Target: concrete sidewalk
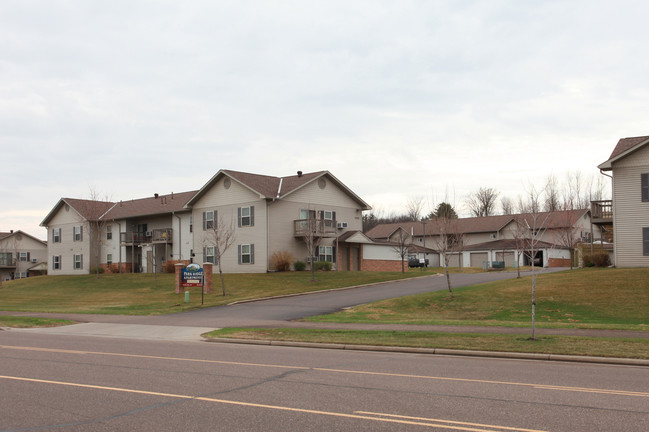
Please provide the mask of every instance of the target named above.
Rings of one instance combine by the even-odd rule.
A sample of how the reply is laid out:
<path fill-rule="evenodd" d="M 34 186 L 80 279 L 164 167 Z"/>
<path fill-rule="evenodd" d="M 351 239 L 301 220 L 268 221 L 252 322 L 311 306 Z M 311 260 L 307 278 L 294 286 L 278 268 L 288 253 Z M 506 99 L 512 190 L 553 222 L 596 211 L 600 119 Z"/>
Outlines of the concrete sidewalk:
<path fill-rule="evenodd" d="M 101 323 L 82 323 L 73 325 L 45 328 L 12 328 L 3 330 L 15 332 L 34 333 L 58 335 L 105 337 L 154 340 L 177 341 L 192 341 L 199 342 L 204 340 L 200 335 L 213 330 L 215 328 L 199 327 L 173 326 L 156 325 Z"/>

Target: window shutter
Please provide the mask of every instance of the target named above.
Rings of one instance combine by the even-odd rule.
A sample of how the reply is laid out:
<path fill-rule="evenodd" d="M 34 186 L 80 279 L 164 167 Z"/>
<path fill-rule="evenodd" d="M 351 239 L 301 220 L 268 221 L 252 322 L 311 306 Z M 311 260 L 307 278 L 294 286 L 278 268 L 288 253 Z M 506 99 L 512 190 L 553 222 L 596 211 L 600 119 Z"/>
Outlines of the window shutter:
<path fill-rule="evenodd" d="M 63 269 L 62 262 L 62 255 L 59 255 L 59 269 Z"/>
<path fill-rule="evenodd" d="M 254 226 L 254 206 L 250 206 L 250 226 Z"/>
<path fill-rule="evenodd" d="M 250 264 L 254 264 L 254 244 L 250 244 Z"/>
<path fill-rule="evenodd" d="M 643 255 L 649 255 L 649 228 L 645 227 L 642 228 L 643 238 Z"/>
<path fill-rule="evenodd" d="M 203 263 L 207 262 L 207 248 L 205 247 L 203 247 Z"/>
<path fill-rule="evenodd" d="M 333 263 L 336 263 L 337 261 L 336 247 L 332 247 L 332 257 Z"/>
<path fill-rule="evenodd" d="M 334 212 L 336 211 L 332 212 L 332 218 L 335 223 L 336 219 L 336 212 Z"/>
<path fill-rule="evenodd" d="M 320 220 L 324 220 L 324 211 L 320 210 L 322 211 L 319 211 L 319 218 Z"/>
<path fill-rule="evenodd" d="M 30 256 L 30 252 L 27 252 L 27 261 L 30 262 L 31 262 Z"/>
<path fill-rule="evenodd" d="M 80 269 L 83 269 L 83 255 L 80 255 Z"/>
<path fill-rule="evenodd" d="M 237 210 L 238 226 L 239 227 L 243 226 L 241 224 L 241 208 L 240 206 Z"/>
<path fill-rule="evenodd" d="M 53 255 L 52 260 L 52 270 L 55 270 L 55 258 Z"/>
<path fill-rule="evenodd" d="M 218 215 L 217 210 L 214 210 L 213 213 L 213 228 L 216 230 L 218 226 L 217 223 L 218 220 L 217 215 Z"/>
<path fill-rule="evenodd" d="M 641 175 L 641 198 L 642 202 L 648 202 L 649 200 L 649 174 L 645 173 Z"/>
<path fill-rule="evenodd" d="M 206 229 L 206 212 L 203 212 L 202 215 L 203 219 L 202 220 L 202 228 L 204 232 Z"/>
<path fill-rule="evenodd" d="M 80 237 L 81 242 L 83 239 L 83 226 L 81 226 L 79 227 Z"/>
<path fill-rule="evenodd" d="M 241 264 L 242 263 L 241 256 L 241 245 L 238 245 L 238 264 Z"/>

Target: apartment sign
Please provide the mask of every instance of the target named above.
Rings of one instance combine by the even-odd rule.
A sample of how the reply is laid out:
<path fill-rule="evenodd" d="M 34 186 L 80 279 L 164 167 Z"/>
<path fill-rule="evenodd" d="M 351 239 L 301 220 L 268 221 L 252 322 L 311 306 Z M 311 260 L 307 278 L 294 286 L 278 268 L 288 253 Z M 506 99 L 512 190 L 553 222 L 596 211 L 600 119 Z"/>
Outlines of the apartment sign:
<path fill-rule="evenodd" d="M 183 288 L 192 287 L 203 287 L 203 283 L 204 277 L 203 268 L 200 267 L 200 265 L 193 263 L 182 269 L 181 276 L 181 285 Z"/>

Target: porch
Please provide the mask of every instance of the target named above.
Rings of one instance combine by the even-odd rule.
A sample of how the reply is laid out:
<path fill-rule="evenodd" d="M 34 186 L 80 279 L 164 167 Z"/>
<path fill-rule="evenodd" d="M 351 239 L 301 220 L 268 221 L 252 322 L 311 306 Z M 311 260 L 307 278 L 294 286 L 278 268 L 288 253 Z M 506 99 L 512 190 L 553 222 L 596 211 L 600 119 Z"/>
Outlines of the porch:
<path fill-rule="evenodd" d="M 170 227 L 163 229 L 154 229 L 150 231 L 140 232 L 129 231 L 120 233 L 120 244 L 123 246 L 133 246 L 145 244 L 171 244 L 173 231 Z"/>

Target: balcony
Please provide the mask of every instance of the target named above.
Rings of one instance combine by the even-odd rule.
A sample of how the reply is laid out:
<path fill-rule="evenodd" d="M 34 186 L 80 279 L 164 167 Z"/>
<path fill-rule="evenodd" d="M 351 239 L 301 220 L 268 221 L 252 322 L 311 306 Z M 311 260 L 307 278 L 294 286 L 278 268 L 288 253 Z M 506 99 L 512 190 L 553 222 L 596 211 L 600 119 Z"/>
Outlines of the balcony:
<path fill-rule="evenodd" d="M 120 233 L 120 244 L 128 246 L 146 244 L 165 244 L 163 243 L 172 244 L 172 228 L 166 229 L 156 229 L 145 232 L 135 232 L 129 231 Z"/>
<path fill-rule="evenodd" d="M 313 236 L 317 238 L 326 237 L 337 237 L 337 225 L 335 220 L 323 219 L 302 219 L 298 220 L 294 220 L 294 237 L 307 237 L 311 232 Z"/>
<path fill-rule="evenodd" d="M 612 200 L 604 200 L 600 201 L 591 201 L 591 213 L 592 223 L 597 224 L 609 224 L 613 223 Z"/>
<path fill-rule="evenodd" d="M 7 256 L 3 254 L 0 254 L 0 268 L 15 268 L 16 266 L 16 260 L 11 256 Z M 9 255 L 13 255 L 11 254 L 6 254 Z"/>

